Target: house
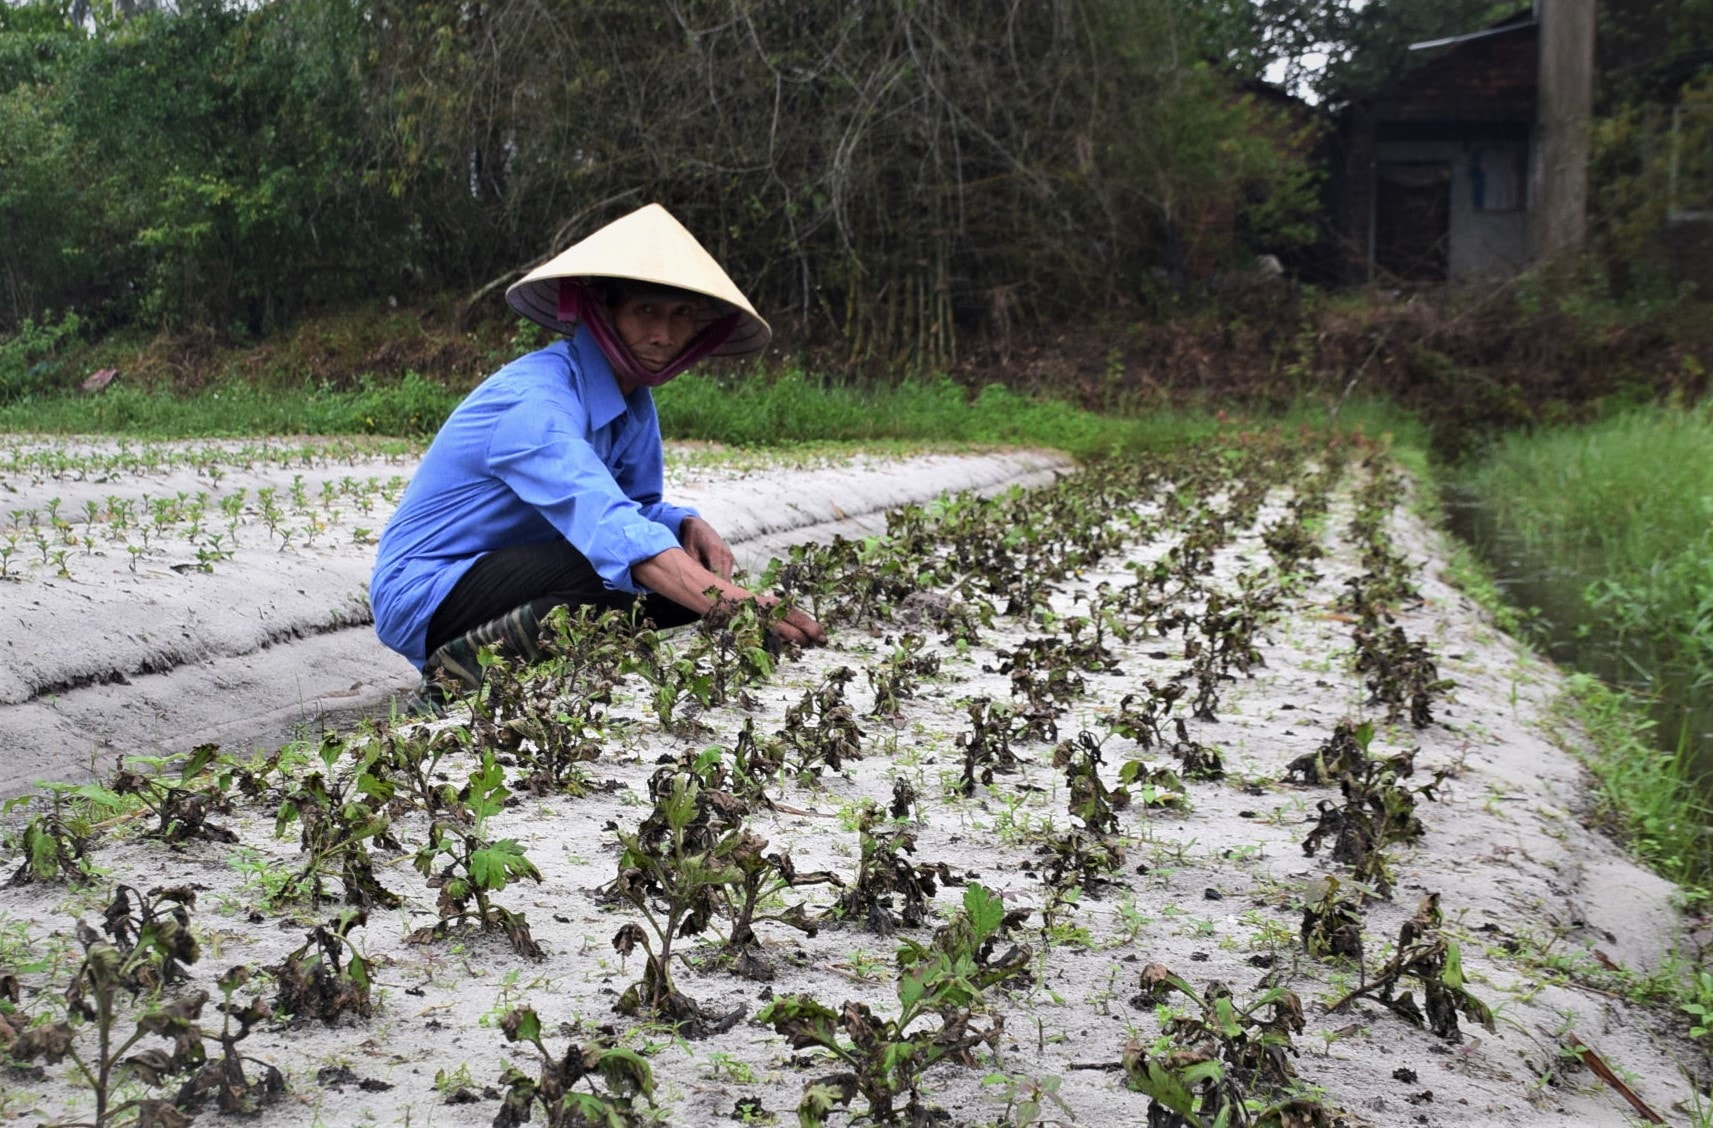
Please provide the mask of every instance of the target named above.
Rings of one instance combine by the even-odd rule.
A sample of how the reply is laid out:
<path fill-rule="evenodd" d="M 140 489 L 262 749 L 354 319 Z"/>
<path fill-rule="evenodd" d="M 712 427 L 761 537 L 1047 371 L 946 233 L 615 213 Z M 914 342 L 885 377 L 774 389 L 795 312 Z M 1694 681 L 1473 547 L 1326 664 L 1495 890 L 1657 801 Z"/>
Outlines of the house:
<path fill-rule="evenodd" d="M 1585 227 L 1588 139 L 1593 70 L 1594 0 L 1539 0 L 1530 8 L 1473 33 L 1411 46 L 1432 58 L 1371 95 L 1353 100 L 1339 116 L 1338 223 L 1344 252 L 1341 273 L 1346 281 L 1422 282 L 1457 281 L 1514 273 L 1541 260 L 1581 248 Z"/>

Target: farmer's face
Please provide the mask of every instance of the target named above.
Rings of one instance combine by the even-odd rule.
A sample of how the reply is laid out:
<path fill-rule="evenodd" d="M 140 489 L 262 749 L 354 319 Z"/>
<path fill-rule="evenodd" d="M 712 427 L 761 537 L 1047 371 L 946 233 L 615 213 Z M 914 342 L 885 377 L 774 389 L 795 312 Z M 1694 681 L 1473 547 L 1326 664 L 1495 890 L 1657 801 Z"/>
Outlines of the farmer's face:
<path fill-rule="evenodd" d="M 646 369 L 657 372 L 677 357 L 695 334 L 702 319 L 702 305 L 694 300 L 631 295 L 623 299 L 612 311 L 614 326 L 623 342 Z"/>

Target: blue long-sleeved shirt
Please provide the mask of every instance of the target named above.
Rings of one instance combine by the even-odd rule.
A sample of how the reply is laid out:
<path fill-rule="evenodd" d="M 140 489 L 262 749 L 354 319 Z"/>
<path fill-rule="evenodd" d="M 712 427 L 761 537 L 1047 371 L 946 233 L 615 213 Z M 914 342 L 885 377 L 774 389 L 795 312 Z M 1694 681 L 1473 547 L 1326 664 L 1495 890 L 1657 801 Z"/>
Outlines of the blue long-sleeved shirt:
<path fill-rule="evenodd" d="M 454 410 L 430 446 L 381 537 L 369 593 L 380 640 L 421 668 L 424 664 L 427 626 L 437 607 L 474 562 L 490 550 L 563 537 L 587 557 L 609 588 L 639 591 L 629 574 L 631 566 L 678 545 L 679 523 L 696 512 L 662 501 L 662 449 L 657 416 L 648 388 L 623 397 L 608 362 L 585 327 L 572 337 L 517 359 L 487 379 Z"/>

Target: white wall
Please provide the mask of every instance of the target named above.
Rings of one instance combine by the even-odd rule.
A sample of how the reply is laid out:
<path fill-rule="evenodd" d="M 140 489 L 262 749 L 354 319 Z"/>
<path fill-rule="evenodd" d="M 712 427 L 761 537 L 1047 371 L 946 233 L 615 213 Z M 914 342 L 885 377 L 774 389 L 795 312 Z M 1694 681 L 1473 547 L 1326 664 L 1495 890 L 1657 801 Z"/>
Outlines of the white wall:
<path fill-rule="evenodd" d="M 1451 166 L 1448 268 L 1451 281 L 1518 272 L 1528 262 L 1528 214 L 1526 205 L 1527 147 L 1523 141 L 1488 141 L 1484 142 L 1379 142 L 1375 152 L 1376 162 L 1445 161 Z M 1512 210 L 1477 210 L 1473 169 L 1477 155 L 1483 152 L 1508 157 L 1517 174 L 1516 201 L 1519 206 Z"/>

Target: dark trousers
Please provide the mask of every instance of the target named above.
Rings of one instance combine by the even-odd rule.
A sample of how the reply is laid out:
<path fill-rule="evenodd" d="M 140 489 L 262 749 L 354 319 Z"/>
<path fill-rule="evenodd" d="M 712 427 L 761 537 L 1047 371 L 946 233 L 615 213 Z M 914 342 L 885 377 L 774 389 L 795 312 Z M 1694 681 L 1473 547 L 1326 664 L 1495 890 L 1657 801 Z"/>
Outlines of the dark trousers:
<path fill-rule="evenodd" d="M 638 595 L 607 588 L 586 557 L 566 540 L 558 540 L 505 548 L 484 555 L 464 574 L 432 615 L 427 631 L 426 652 L 430 654 L 466 632 L 505 615 L 528 603 L 541 616 L 555 606 L 588 606 L 600 609 L 628 609 L 639 603 Z M 659 627 L 679 626 L 697 620 L 699 614 L 655 593 L 640 598 L 643 612 Z"/>

